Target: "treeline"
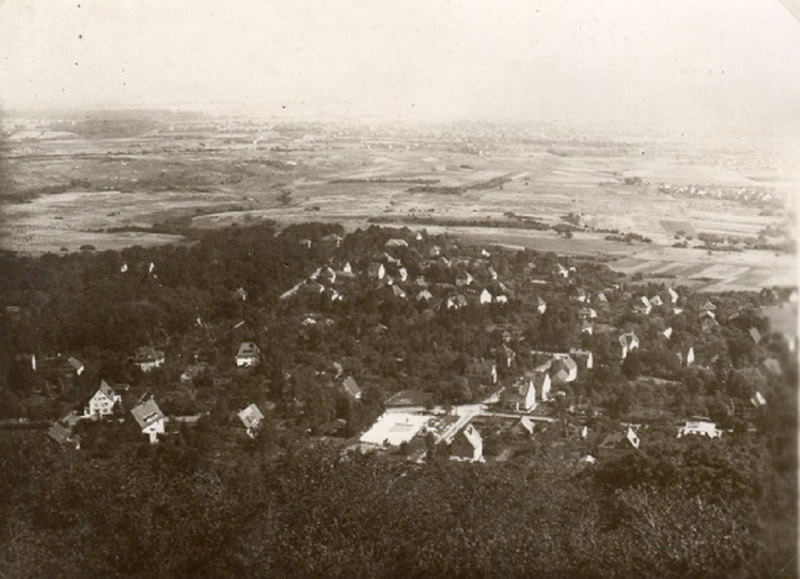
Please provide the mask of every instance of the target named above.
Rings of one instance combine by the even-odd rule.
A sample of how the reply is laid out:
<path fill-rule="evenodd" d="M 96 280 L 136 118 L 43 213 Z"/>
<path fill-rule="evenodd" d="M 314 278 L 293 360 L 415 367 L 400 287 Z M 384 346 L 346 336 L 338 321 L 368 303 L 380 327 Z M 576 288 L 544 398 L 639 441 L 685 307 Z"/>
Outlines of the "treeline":
<path fill-rule="evenodd" d="M 763 476 L 760 468 L 773 468 L 760 447 L 747 442 L 729 444 L 688 440 L 679 448 L 655 448 L 636 457 L 582 469 L 561 456 L 541 452 L 530 461 L 488 466 L 455 464 L 445 460 L 419 466 L 375 455 L 341 454 L 331 449 L 302 450 L 300 443 L 277 459 L 266 458 L 260 439 L 239 450 L 233 465 L 208 461 L 200 433 L 188 429 L 157 446 L 132 446 L 103 459 L 61 450 L 40 437 L 13 433 L 0 441 L 0 572 L 9 577 L 474 577 L 742 577 L 795 576 L 792 558 L 796 550 L 795 504 L 793 490 Z"/>

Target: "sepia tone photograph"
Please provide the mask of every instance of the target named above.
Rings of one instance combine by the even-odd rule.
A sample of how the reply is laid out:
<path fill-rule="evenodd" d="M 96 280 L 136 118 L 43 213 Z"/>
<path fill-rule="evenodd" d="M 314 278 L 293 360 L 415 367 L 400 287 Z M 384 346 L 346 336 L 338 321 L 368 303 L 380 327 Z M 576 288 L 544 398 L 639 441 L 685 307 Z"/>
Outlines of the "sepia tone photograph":
<path fill-rule="evenodd" d="M 0 579 L 103 578 L 669 578 L 798 578 L 798 427 L 797 201 L 800 190 L 800 3 L 796 0 L 295 0 L 0 0 Z"/>

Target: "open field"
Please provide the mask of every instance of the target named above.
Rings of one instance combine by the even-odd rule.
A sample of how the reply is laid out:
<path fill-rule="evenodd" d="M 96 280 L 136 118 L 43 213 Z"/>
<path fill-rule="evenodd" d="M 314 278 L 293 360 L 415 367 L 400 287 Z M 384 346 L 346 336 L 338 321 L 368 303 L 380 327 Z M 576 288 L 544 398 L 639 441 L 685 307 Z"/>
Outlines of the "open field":
<path fill-rule="evenodd" d="M 620 272 L 675 276 L 678 281 L 710 292 L 795 283 L 795 255 L 751 250 L 733 253 L 671 247 L 681 235 L 713 234 L 755 240 L 768 226 L 786 234 L 791 214 L 774 202 L 769 209 L 731 199 L 665 194 L 662 185 L 768 189 L 790 201 L 795 185 L 763 158 L 746 151 L 721 150 L 670 143 L 532 139 L 506 131 L 441 129 L 409 130 L 300 124 L 265 126 L 228 120 L 162 126 L 137 135 L 82 135 L 68 131 L 14 130 L 7 141 L 6 170 L 15 186 L 0 206 L 2 222 L 1 248 L 30 253 L 74 251 L 87 244 L 102 249 L 172 242 L 181 237 L 168 226 L 178 220 L 197 228 L 222 227 L 264 219 L 287 223 L 314 220 L 340 221 L 348 228 L 368 226 L 370 220 L 456 233 L 468 240 L 580 255 L 608 256 Z M 517 215 L 549 225 L 563 224 L 563 215 L 578 214 L 585 229 L 567 239 L 554 232 L 503 226 Z M 605 239 L 609 232 L 639 234 L 653 240 L 649 243 Z"/>

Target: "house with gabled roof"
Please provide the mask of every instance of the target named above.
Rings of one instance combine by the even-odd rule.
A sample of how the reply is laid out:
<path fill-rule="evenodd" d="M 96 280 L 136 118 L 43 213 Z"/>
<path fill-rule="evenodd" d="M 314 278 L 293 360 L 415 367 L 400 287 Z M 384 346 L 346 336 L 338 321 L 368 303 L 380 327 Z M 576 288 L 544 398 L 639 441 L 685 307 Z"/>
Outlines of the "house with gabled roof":
<path fill-rule="evenodd" d="M 386 273 L 385 267 L 383 263 L 373 262 L 368 265 L 367 270 L 367 276 L 373 279 L 381 280 L 385 277 Z"/>
<path fill-rule="evenodd" d="M 78 450 L 81 443 L 79 435 L 73 434 L 72 429 L 57 421 L 52 424 L 47 433 L 47 436 L 56 443 L 62 446 L 70 446 Z"/>
<path fill-rule="evenodd" d="M 539 314 L 543 314 L 546 312 L 547 306 L 546 302 L 539 296 L 537 296 L 537 311 Z"/>
<path fill-rule="evenodd" d="M 455 280 L 456 286 L 461 287 L 468 286 L 472 284 L 474 280 L 473 276 L 469 272 L 465 271 L 460 271 L 457 275 Z"/>
<path fill-rule="evenodd" d="M 757 408 L 762 407 L 766 405 L 766 401 L 762 394 L 758 391 L 756 391 L 753 396 L 750 400 L 751 404 Z"/>
<path fill-rule="evenodd" d="M 536 392 L 536 388 L 532 379 L 526 375 L 517 379 L 513 386 L 505 388 L 500 395 L 501 406 L 517 412 L 526 412 L 535 408 L 537 400 Z"/>
<path fill-rule="evenodd" d="M 260 349 L 258 347 L 254 342 L 248 341 L 244 341 L 240 345 L 235 356 L 235 363 L 237 367 L 252 367 L 256 366 L 260 363 L 261 355 Z"/>
<path fill-rule="evenodd" d="M 165 428 L 166 418 L 154 399 L 151 397 L 143 401 L 141 401 L 130 411 L 142 432 L 142 433 L 148 435 L 151 444 L 158 442 L 158 436 L 165 433 Z"/>
<path fill-rule="evenodd" d="M 668 327 L 661 333 L 666 337 L 664 338 L 670 339 L 672 335 L 673 331 L 672 327 Z"/>
<path fill-rule="evenodd" d="M 584 333 L 589 335 L 593 335 L 594 329 L 594 324 L 593 324 L 589 321 L 585 319 L 581 322 L 581 330 L 580 328 L 581 333 Z"/>
<path fill-rule="evenodd" d="M 577 363 L 569 356 L 560 356 L 552 361 L 550 368 L 550 372 L 553 376 L 553 381 L 559 384 L 561 384 L 575 381 L 577 379 L 578 371 Z"/>
<path fill-rule="evenodd" d="M 180 381 L 183 383 L 191 383 L 198 377 L 208 370 L 208 364 L 194 364 L 188 366 L 183 372 L 180 377 Z"/>
<path fill-rule="evenodd" d="M 450 455 L 451 459 L 473 462 L 478 462 L 483 460 L 483 449 L 482 438 L 479 432 L 472 424 L 468 424 L 454 439 L 450 446 Z"/>
<path fill-rule="evenodd" d="M 608 434 L 599 445 L 598 449 L 600 458 L 614 458 L 635 452 L 639 449 L 640 443 L 639 438 L 629 425 L 624 433 L 620 432 L 616 432 Z"/>
<path fill-rule="evenodd" d="M 417 301 L 429 301 L 433 298 L 433 294 L 426 288 L 422 288 L 417 295 Z"/>
<path fill-rule="evenodd" d="M 649 299 L 651 305 L 654 306 L 662 306 L 664 302 L 660 296 L 660 295 L 657 294 L 655 295 Z"/>
<path fill-rule="evenodd" d="M 667 292 L 670 300 L 672 304 L 674 304 L 678 302 L 679 296 L 677 292 L 673 289 L 668 287 Z"/>
<path fill-rule="evenodd" d="M 754 327 L 751 327 L 748 332 L 755 344 L 759 344 L 762 340 L 762 336 L 758 329 Z"/>
<path fill-rule="evenodd" d="M 621 347 L 621 359 L 624 360 L 627 356 L 628 353 L 638 348 L 639 346 L 639 339 L 634 332 L 630 331 L 623 334 L 619 336 L 619 343 Z"/>
<path fill-rule="evenodd" d="M 87 407 L 84 411 L 84 415 L 96 418 L 112 415 L 122 402 L 122 398 L 105 380 L 101 380 L 100 386 L 90 400 Z"/>
<path fill-rule="evenodd" d="M 85 368 L 84 364 L 74 357 L 69 357 L 67 360 L 68 364 L 72 367 L 75 372 L 78 377 L 84 372 Z"/>
<path fill-rule="evenodd" d="M 456 294 L 458 295 L 448 297 L 446 301 L 446 309 L 461 309 L 467 306 L 468 304 L 466 297 L 460 294 Z"/>
<path fill-rule="evenodd" d="M 264 415 L 255 403 L 252 403 L 238 412 L 237 416 L 247 431 L 248 436 L 255 438 L 263 423 Z"/>
<path fill-rule="evenodd" d="M 496 363 L 490 360 L 482 359 L 473 359 L 466 364 L 465 375 L 469 381 L 479 385 L 496 384 L 498 379 Z"/>
<path fill-rule="evenodd" d="M 633 311 L 644 315 L 649 315 L 652 309 L 652 305 L 649 299 L 645 296 L 640 296 L 636 301 L 633 308 Z"/>
<path fill-rule="evenodd" d="M 483 305 L 492 303 L 493 298 L 492 294 L 486 289 L 483 289 L 479 297 L 479 303 Z"/>
<path fill-rule="evenodd" d="M 165 361 L 165 356 L 163 351 L 157 350 L 151 346 L 144 346 L 137 349 L 136 353 L 133 359 L 133 363 L 140 368 L 141 372 L 148 372 L 163 365 Z"/>
<path fill-rule="evenodd" d="M 325 247 L 330 248 L 337 248 L 341 247 L 343 237 L 335 233 L 330 233 L 320 238 L 319 243 Z"/>
<path fill-rule="evenodd" d="M 342 383 L 342 388 L 346 394 L 355 400 L 361 400 L 362 396 L 362 392 L 355 380 L 352 376 L 347 376 Z"/>
<path fill-rule="evenodd" d="M 392 284 L 391 288 L 394 296 L 400 299 L 406 299 L 406 294 L 404 290 L 397 285 Z"/>

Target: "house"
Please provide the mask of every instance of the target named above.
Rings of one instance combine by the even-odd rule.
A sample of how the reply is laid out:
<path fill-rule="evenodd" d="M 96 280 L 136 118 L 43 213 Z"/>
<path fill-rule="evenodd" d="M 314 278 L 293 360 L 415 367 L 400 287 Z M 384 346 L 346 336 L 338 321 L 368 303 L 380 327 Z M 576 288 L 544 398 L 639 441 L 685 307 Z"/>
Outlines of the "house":
<path fill-rule="evenodd" d="M 540 314 L 544 314 L 547 308 L 547 305 L 545 301 L 539 296 L 537 296 L 537 312 Z"/>
<path fill-rule="evenodd" d="M 342 387 L 346 394 L 356 400 L 361 400 L 362 396 L 362 392 L 361 390 L 352 376 L 348 376 L 342 383 Z"/>
<path fill-rule="evenodd" d="M 639 449 L 640 441 L 638 437 L 629 425 L 624 433 L 618 432 L 608 434 L 599 445 L 598 449 L 600 458 L 612 458 L 629 454 L 634 452 Z"/>
<path fill-rule="evenodd" d="M 472 424 L 468 424 L 455 438 L 450 446 L 450 455 L 452 459 L 474 462 L 482 461 L 483 457 L 483 450 L 482 437 Z"/>
<path fill-rule="evenodd" d="M 631 331 L 632 332 L 623 333 L 619 338 L 619 343 L 621 347 L 621 359 L 624 360 L 627 356 L 628 353 L 638 348 L 639 346 L 639 340 L 635 333 Z"/>
<path fill-rule="evenodd" d="M 593 369 L 593 354 L 590 350 L 586 350 L 573 348 L 569 352 L 570 356 L 578 363 L 581 368 L 585 370 L 589 370 Z"/>
<path fill-rule="evenodd" d="M 639 313 L 645 315 L 649 315 L 652 309 L 652 305 L 649 299 L 645 296 L 641 296 L 636 302 L 633 307 L 634 312 Z"/>
<path fill-rule="evenodd" d="M 418 276 L 414 281 L 415 285 L 421 288 L 427 288 L 429 285 L 427 281 L 424 276 Z"/>
<path fill-rule="evenodd" d="M 661 333 L 666 337 L 664 338 L 670 339 L 673 332 L 673 329 L 670 327 L 666 329 Z"/>
<path fill-rule="evenodd" d="M 433 298 L 433 294 L 427 289 L 423 289 L 418 293 L 417 297 L 417 301 L 429 301 Z"/>
<path fill-rule="evenodd" d="M 686 358 L 686 365 L 688 366 L 694 363 L 695 359 L 695 355 L 693 347 L 690 347 L 687 353 Z"/>
<path fill-rule="evenodd" d="M 465 376 L 472 382 L 479 385 L 488 384 L 496 384 L 498 377 L 496 364 L 490 360 L 480 359 L 476 359 L 468 362 L 465 369 Z"/>
<path fill-rule="evenodd" d="M 563 278 L 567 278 L 569 275 L 569 270 L 562 265 L 563 264 L 558 263 L 557 265 L 556 263 L 556 270 L 555 274 Z"/>
<path fill-rule="evenodd" d="M 164 352 L 156 350 L 150 346 L 139 347 L 132 362 L 139 367 L 142 372 L 148 372 L 155 368 L 161 367 L 165 361 L 165 357 Z"/>
<path fill-rule="evenodd" d="M 766 370 L 772 374 L 777 375 L 783 374 L 780 363 L 776 358 L 767 358 L 762 363 Z"/>
<path fill-rule="evenodd" d="M 396 285 L 392 285 L 391 287 L 394 296 L 401 299 L 406 299 L 406 294 L 404 290 L 398 286 Z"/>
<path fill-rule="evenodd" d="M 305 239 L 305 238 L 299 240 L 299 245 L 304 248 L 309 249 L 312 247 L 312 241 L 309 239 Z"/>
<path fill-rule="evenodd" d="M 533 380 L 527 376 L 521 378 L 511 387 L 503 391 L 501 397 L 501 404 L 505 407 L 518 412 L 529 411 L 533 409 L 536 405 L 537 394 L 536 387 Z"/>
<path fill-rule="evenodd" d="M 254 438 L 263 423 L 264 415 L 255 403 L 251 403 L 251 404 L 237 413 L 237 416 L 244 426 L 249 437 Z"/>
<path fill-rule="evenodd" d="M 547 372 L 537 372 L 533 378 L 533 384 L 536 390 L 536 397 L 542 402 L 550 400 L 550 395 L 552 383 L 550 376 Z"/>
<path fill-rule="evenodd" d="M 196 364 L 188 366 L 180 376 L 180 381 L 183 383 L 191 383 L 204 372 L 207 370 L 208 366 L 205 364 Z"/>
<path fill-rule="evenodd" d="M 671 288 L 667 288 L 667 292 L 670 300 L 672 304 L 673 304 L 677 303 L 679 296 L 677 292 Z"/>
<path fill-rule="evenodd" d="M 758 329 L 754 327 L 752 327 L 748 332 L 752 339 L 753 339 L 754 343 L 758 344 L 762 341 L 762 336 Z"/>
<path fill-rule="evenodd" d="M 468 305 L 467 299 L 463 295 L 459 294 L 455 296 L 448 297 L 446 301 L 446 305 L 447 309 L 460 309 Z"/>
<path fill-rule="evenodd" d="M 386 249 L 393 248 L 404 248 L 408 247 L 408 242 L 401 238 L 392 238 L 387 241 L 384 246 Z"/>
<path fill-rule="evenodd" d="M 506 368 L 510 368 L 517 356 L 516 352 L 504 343 L 500 348 L 500 353 L 505 361 Z"/>
<path fill-rule="evenodd" d="M 506 295 L 500 294 L 495 297 L 495 303 L 500 304 L 507 304 L 508 302 L 508 298 Z"/>
<path fill-rule="evenodd" d="M 158 441 L 158 435 L 165 433 L 165 426 L 166 418 L 152 397 L 134 406 L 131 412 L 141 430 L 142 434 L 148 434 L 150 443 L 153 444 Z"/>
<path fill-rule="evenodd" d="M 583 320 L 581 324 L 581 333 L 585 333 L 589 335 L 592 335 L 594 331 L 594 325 L 590 322 L 587 320 Z"/>
<path fill-rule="evenodd" d="M 341 269 L 340 273 L 346 276 L 350 276 L 354 275 L 354 272 L 351 264 L 348 260 L 347 262 L 345 262 Z"/>
<path fill-rule="evenodd" d="M 386 273 L 385 267 L 382 263 L 374 262 L 370 263 L 367 269 L 367 273 L 368 277 L 379 280 L 381 280 L 385 277 Z"/>
<path fill-rule="evenodd" d="M 515 429 L 520 431 L 528 435 L 533 435 L 535 431 L 535 423 L 530 417 L 526 416 L 522 416 L 516 426 Z"/>
<path fill-rule="evenodd" d="M 54 422 L 48 431 L 47 436 L 61 446 L 71 446 L 76 449 L 80 449 L 80 436 L 72 434 L 72 429 L 58 422 Z"/>
<path fill-rule="evenodd" d="M 473 276 L 468 272 L 464 271 L 458 273 L 455 281 L 457 286 L 462 287 L 471 285 L 474 280 Z"/>
<path fill-rule="evenodd" d="M 553 361 L 550 367 L 550 371 L 553 375 L 553 380 L 559 384 L 575 381 L 577 379 L 578 369 L 577 364 L 570 356 L 566 355 L 564 356 L 560 356 Z"/>
<path fill-rule="evenodd" d="M 703 436 L 711 438 L 717 438 L 721 436 L 722 432 L 718 430 L 716 424 L 712 422 L 709 418 L 695 416 L 685 422 L 683 426 L 679 430 L 677 434 L 677 438 L 693 435 L 696 436 Z"/>
<path fill-rule="evenodd" d="M 750 402 L 757 408 L 761 407 L 766 405 L 766 401 L 762 394 L 757 390 L 752 398 L 751 396 Z"/>
<path fill-rule="evenodd" d="M 483 304 L 488 304 L 492 302 L 492 295 L 487 289 L 483 289 L 480 295 L 479 300 L 480 304 L 485 305 Z"/>
<path fill-rule="evenodd" d="M 261 353 L 257 345 L 254 342 L 246 341 L 240 344 L 235 357 L 235 363 L 237 367 L 253 367 L 259 364 L 261 355 Z"/>
<path fill-rule="evenodd" d="M 599 302 L 602 306 L 603 304 L 607 305 L 608 301 L 607 297 L 604 292 L 600 291 L 596 296 L 598 304 Z"/>
<path fill-rule="evenodd" d="M 662 306 L 664 302 L 663 302 L 662 298 L 658 295 L 656 295 L 649 299 L 651 305 L 654 306 Z"/>
<path fill-rule="evenodd" d="M 68 364 L 73 368 L 77 376 L 79 376 L 84 372 L 85 368 L 82 362 L 73 357 L 69 357 L 67 360 Z"/>
<path fill-rule="evenodd" d="M 579 319 L 585 320 L 589 319 L 593 319 L 597 318 L 597 311 L 594 309 L 589 307 L 585 307 L 580 309 L 578 313 Z"/>
<path fill-rule="evenodd" d="M 700 326 L 701 330 L 706 333 L 710 332 L 720 324 L 715 320 L 713 316 L 705 316 L 701 318 Z"/>
<path fill-rule="evenodd" d="M 716 310 L 717 308 L 715 304 L 709 300 L 705 300 L 707 301 L 701 306 L 701 310 L 704 312 L 711 312 L 712 314 L 717 311 Z"/>
<path fill-rule="evenodd" d="M 101 380 L 100 386 L 90 400 L 87 409 L 84 410 L 84 416 L 98 417 L 109 416 L 113 414 L 116 407 L 122 403 L 122 399 L 121 395 L 115 392 L 105 380 Z"/>
<path fill-rule="evenodd" d="M 319 241 L 324 247 L 329 248 L 337 248 L 341 247 L 343 239 L 339 234 L 332 233 L 322 237 Z"/>
<path fill-rule="evenodd" d="M 236 291 L 237 296 L 243 301 L 246 301 L 248 294 L 246 290 L 242 287 L 239 287 Z"/>
<path fill-rule="evenodd" d="M 487 270 L 487 271 L 491 277 L 494 281 L 498 280 L 498 274 L 494 267 L 490 266 L 489 266 Z"/>
<path fill-rule="evenodd" d="M 406 268 L 401 266 L 398 270 L 399 277 L 401 282 L 404 282 L 408 280 L 408 272 Z"/>

